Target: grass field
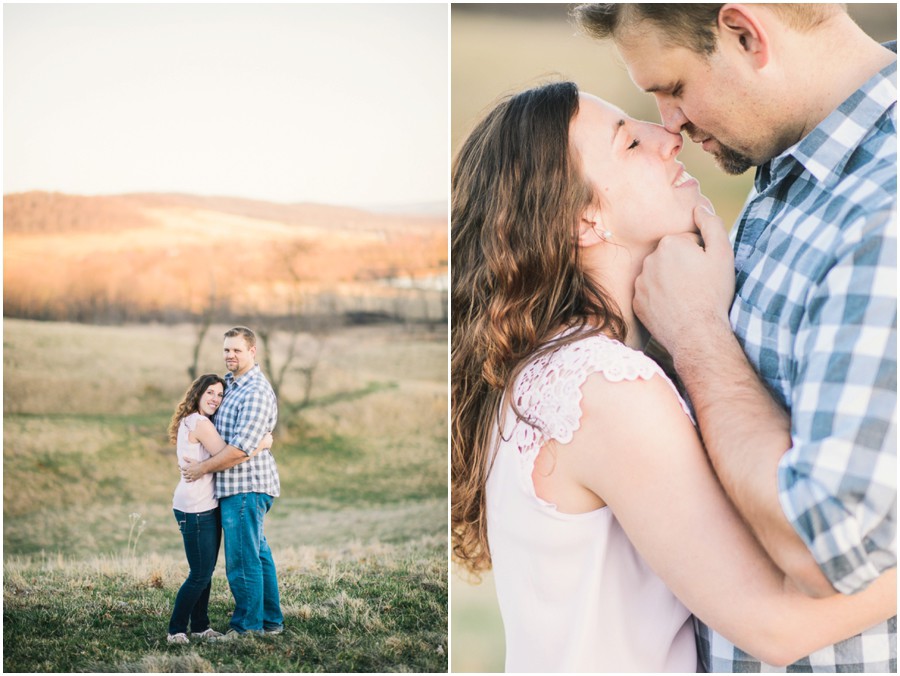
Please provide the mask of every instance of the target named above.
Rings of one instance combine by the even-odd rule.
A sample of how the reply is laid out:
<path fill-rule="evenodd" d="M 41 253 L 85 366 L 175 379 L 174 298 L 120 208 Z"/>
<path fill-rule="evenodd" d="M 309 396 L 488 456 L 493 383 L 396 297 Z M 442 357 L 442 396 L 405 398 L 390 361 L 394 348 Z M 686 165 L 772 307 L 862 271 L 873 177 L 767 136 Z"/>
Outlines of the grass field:
<path fill-rule="evenodd" d="M 233 644 L 166 645 L 165 632 L 172 601 L 188 570 L 171 507 L 171 495 L 179 476 L 165 430 L 172 409 L 186 387 L 193 327 L 150 325 L 111 327 L 4 320 L 4 671 L 255 671 L 447 671 L 447 594 L 446 335 L 417 334 L 397 327 L 345 329 L 328 336 L 313 390 L 313 406 L 295 413 L 288 406 L 300 383 L 286 384 L 274 449 L 282 481 L 282 492 L 267 520 L 266 533 L 278 565 L 286 634 Z M 221 555 L 214 578 L 210 612 L 215 628 L 224 629 L 232 603 Z M 221 327 L 215 327 L 204 344 L 201 370 L 221 372 Z"/>
<path fill-rule="evenodd" d="M 479 581 L 474 580 L 464 571 L 453 564 L 451 580 L 451 664 L 454 673 L 500 673 L 504 672 L 505 645 L 503 627 L 491 572 L 484 573 Z"/>

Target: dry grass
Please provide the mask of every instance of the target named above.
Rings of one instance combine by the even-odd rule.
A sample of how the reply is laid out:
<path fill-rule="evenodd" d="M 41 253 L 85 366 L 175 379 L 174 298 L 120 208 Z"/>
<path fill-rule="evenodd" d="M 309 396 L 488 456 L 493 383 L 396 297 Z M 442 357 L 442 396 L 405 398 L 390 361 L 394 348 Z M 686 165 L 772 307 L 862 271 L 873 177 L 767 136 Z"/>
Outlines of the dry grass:
<path fill-rule="evenodd" d="M 142 324 L 123 327 L 95 326 L 64 322 L 39 322 L 8 319 L 4 321 L 4 413 L 64 415 L 103 414 L 125 416 L 169 411 L 189 384 L 186 374 L 195 337 L 193 325 Z M 426 384 L 446 396 L 447 348 L 446 339 L 413 334 L 401 327 L 392 325 L 335 330 L 325 338 L 322 364 L 313 395 L 319 397 L 364 387 L 369 382 L 389 382 L 416 387 Z M 222 336 L 228 325 L 212 326 L 201 348 L 200 372 L 223 372 Z M 298 395 L 300 380 L 286 383 L 288 397 Z M 284 335 L 273 344 L 276 351 L 287 348 Z M 280 364 L 279 354 L 275 354 L 275 363 Z M 398 402 L 399 413 L 404 405 Z"/>
<path fill-rule="evenodd" d="M 397 545 L 374 544 L 345 547 L 284 548 L 279 555 L 279 577 L 286 632 L 279 637 L 251 638 L 227 646 L 193 641 L 190 646 L 166 646 L 165 627 L 172 599 L 186 572 L 186 563 L 174 556 L 103 556 L 72 560 L 60 555 L 29 558 L 8 558 L 4 569 L 5 647 L 5 670 L 154 672 L 159 671 L 332 671 L 446 671 L 447 638 L 446 627 L 447 581 L 444 555 L 445 540 L 426 538 Z M 232 600 L 222 577 L 214 577 L 209 614 L 214 626 L 224 627 Z"/>
<path fill-rule="evenodd" d="M 150 540 L 156 527 L 168 528 L 168 499 L 176 481 L 172 447 L 166 442 L 165 427 L 170 412 L 189 382 L 185 372 L 193 339 L 192 327 L 158 325 L 117 327 L 7 320 L 4 327 L 5 409 L 4 442 L 4 509 L 8 519 L 4 542 L 15 552 L 18 533 L 31 530 L 36 550 L 50 546 L 56 537 L 70 532 L 63 526 L 75 518 L 84 519 L 116 548 L 121 537 L 117 523 L 125 513 L 138 512 L 154 516 L 147 535 Z M 428 505 L 446 497 L 447 348 L 445 339 L 411 334 L 397 327 L 348 329 L 328 336 L 313 391 L 314 400 L 324 402 L 295 417 L 285 405 L 276 435 L 275 453 L 282 470 L 283 502 L 313 508 L 317 501 L 334 508 L 332 492 L 368 484 L 361 509 L 378 502 L 397 503 L 425 497 Z M 221 371 L 220 343 L 225 327 L 213 327 L 203 348 L 202 371 Z M 296 380 L 285 385 L 285 400 L 293 397 L 300 385 Z M 115 516 L 106 516 L 106 505 L 121 504 Z"/>

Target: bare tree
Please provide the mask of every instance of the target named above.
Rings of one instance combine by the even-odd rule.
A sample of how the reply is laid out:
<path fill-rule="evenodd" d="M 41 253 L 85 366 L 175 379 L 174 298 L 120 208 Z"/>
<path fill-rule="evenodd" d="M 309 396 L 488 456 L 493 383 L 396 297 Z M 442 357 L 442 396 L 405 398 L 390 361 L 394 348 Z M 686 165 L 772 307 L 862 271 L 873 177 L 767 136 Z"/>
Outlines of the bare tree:
<path fill-rule="evenodd" d="M 196 328 L 194 345 L 192 351 L 192 360 L 187 370 L 192 383 L 199 375 L 199 359 L 204 339 L 208 332 L 215 317 L 218 303 L 215 277 L 211 272 L 210 277 L 210 286 L 207 301 L 201 311 L 199 319 Z"/>
<path fill-rule="evenodd" d="M 285 290 L 286 318 L 278 321 L 263 309 L 258 307 L 256 332 L 263 348 L 262 364 L 277 397 L 296 410 L 307 407 L 310 403 L 315 376 L 321 361 L 326 340 L 332 329 L 340 323 L 332 301 L 327 308 L 310 308 L 310 294 L 305 291 L 310 281 L 301 273 L 301 265 L 304 258 L 312 250 L 308 244 L 298 242 L 281 252 L 281 261 L 286 274 L 290 281 Z M 297 374 L 302 378 L 300 400 L 291 402 L 284 400 L 283 395 L 285 382 L 290 374 Z M 285 346 L 279 365 L 275 360 L 276 336 L 280 333 L 286 334 L 282 342 Z"/>
<path fill-rule="evenodd" d="M 262 361 L 264 370 L 277 398 L 281 399 L 281 390 L 287 370 L 295 357 L 297 340 L 296 332 L 290 335 L 287 353 L 280 367 L 276 368 L 274 362 L 273 336 L 278 331 L 273 326 L 261 318 L 255 331 L 263 347 Z"/>

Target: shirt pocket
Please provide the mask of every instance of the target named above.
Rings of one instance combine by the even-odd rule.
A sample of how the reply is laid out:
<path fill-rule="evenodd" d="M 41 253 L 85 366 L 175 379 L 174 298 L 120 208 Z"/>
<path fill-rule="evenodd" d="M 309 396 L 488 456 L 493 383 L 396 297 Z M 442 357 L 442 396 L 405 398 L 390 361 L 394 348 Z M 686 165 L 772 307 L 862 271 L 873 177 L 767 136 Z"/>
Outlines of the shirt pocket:
<path fill-rule="evenodd" d="M 736 336 L 748 359 L 766 385 L 785 407 L 791 408 L 791 387 L 795 375 L 794 360 L 794 334 L 789 325 L 785 313 L 767 313 L 750 303 L 740 296 L 736 296 L 730 314 L 731 323 Z"/>

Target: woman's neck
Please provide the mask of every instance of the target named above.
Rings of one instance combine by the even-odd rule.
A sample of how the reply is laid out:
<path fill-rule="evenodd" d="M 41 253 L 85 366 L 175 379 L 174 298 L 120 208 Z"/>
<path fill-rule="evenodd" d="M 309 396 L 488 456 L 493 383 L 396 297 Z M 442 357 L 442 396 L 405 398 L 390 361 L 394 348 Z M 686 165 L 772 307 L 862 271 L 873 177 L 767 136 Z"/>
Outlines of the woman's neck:
<path fill-rule="evenodd" d="M 624 319 L 627 331 L 625 344 L 634 349 L 643 350 L 649 339 L 649 335 L 634 313 L 633 304 L 635 281 L 641 271 L 644 259 L 651 251 L 637 253 L 625 247 L 610 242 L 583 250 L 583 260 L 587 273 L 597 281 L 617 305 Z"/>

